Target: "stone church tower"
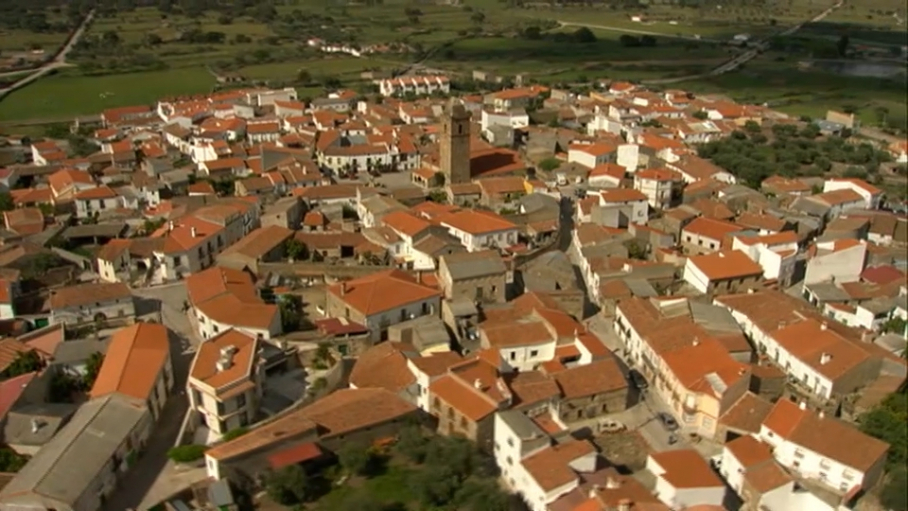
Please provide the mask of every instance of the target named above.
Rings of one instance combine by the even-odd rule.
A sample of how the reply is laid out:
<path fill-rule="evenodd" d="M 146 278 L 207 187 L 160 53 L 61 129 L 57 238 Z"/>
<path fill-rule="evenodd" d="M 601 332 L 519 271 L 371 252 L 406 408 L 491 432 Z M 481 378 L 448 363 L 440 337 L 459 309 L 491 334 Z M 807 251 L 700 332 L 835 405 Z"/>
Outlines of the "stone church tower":
<path fill-rule="evenodd" d="M 445 177 L 445 184 L 454 184 L 467 183 L 471 181 L 470 164 L 470 141 L 471 113 L 458 101 L 452 100 L 443 118 L 439 152 L 440 160 L 440 169 Z"/>

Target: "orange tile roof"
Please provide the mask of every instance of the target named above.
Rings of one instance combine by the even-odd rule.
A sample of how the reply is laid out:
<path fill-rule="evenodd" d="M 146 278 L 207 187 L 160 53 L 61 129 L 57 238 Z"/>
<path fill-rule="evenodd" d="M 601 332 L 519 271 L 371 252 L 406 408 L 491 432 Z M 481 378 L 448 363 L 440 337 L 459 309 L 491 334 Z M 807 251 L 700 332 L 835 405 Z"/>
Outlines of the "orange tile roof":
<path fill-rule="evenodd" d="M 719 220 L 702 217 L 698 217 L 685 226 L 682 230 L 682 233 L 689 233 L 704 237 L 721 243 L 727 235 L 742 231 L 743 228 L 735 224 Z"/>
<path fill-rule="evenodd" d="M 745 470 L 749 468 L 774 459 L 771 446 L 750 435 L 744 435 L 726 443 L 725 447 L 738 461 Z"/>
<path fill-rule="evenodd" d="M 436 289 L 420 283 L 412 276 L 400 270 L 387 270 L 330 286 L 327 291 L 348 305 L 366 316 L 370 316 L 398 308 L 405 305 L 440 297 L 440 292 Z"/>
<path fill-rule="evenodd" d="M 92 399 L 116 392 L 135 398 L 144 402 L 150 398 L 160 376 L 170 361 L 170 354 L 167 328 L 161 324 L 149 323 L 140 323 L 118 330 L 112 336 L 100 370 L 90 393 Z"/>
<path fill-rule="evenodd" d="M 517 229 L 517 226 L 503 217 L 495 213 L 478 210 L 462 210 L 444 215 L 438 218 L 439 222 L 455 229 L 475 235 L 485 234 Z"/>
<path fill-rule="evenodd" d="M 855 178 L 833 178 L 826 181 L 831 182 L 846 183 L 851 184 L 856 187 L 861 189 L 872 195 L 877 195 L 882 193 L 882 190 L 868 183 L 864 180 Z"/>
<path fill-rule="evenodd" d="M 250 380 L 253 376 L 258 358 L 259 342 L 256 338 L 236 330 L 231 329 L 201 343 L 198 348 L 190 370 L 190 378 L 210 387 L 217 393 L 225 392 L 236 385 Z M 233 350 L 230 365 L 222 370 L 218 368 L 218 362 L 225 350 Z"/>
<path fill-rule="evenodd" d="M 647 196 L 638 190 L 617 188 L 603 191 L 601 193 L 602 200 L 607 203 L 622 203 L 640 201 L 647 201 Z"/>
<path fill-rule="evenodd" d="M 862 196 L 855 191 L 850 189 L 842 189 L 822 193 L 812 196 L 812 200 L 820 201 L 830 206 L 835 206 L 844 204 L 861 202 L 864 200 Z"/>
<path fill-rule="evenodd" d="M 779 329 L 771 333 L 772 338 L 781 346 L 793 356 L 814 369 L 834 382 L 841 377 L 870 358 L 870 354 L 853 343 L 848 341 L 828 327 L 827 323 L 821 323 L 814 319 L 805 319 Z"/>
<path fill-rule="evenodd" d="M 449 374 L 441 377 L 430 384 L 428 389 L 431 397 L 439 399 L 471 421 L 477 422 L 495 412 L 498 408 L 498 404 L 483 392 L 475 388 L 457 376 Z"/>
<path fill-rule="evenodd" d="M 701 455 L 695 449 L 678 449 L 650 454 L 650 456 L 665 472 L 658 476 L 665 480 L 676 489 L 724 487 L 724 484 Z"/>
<path fill-rule="evenodd" d="M 766 493 L 789 483 L 795 480 L 775 462 L 767 462 L 767 463 L 757 466 L 745 471 L 744 476 L 745 480 L 756 490 L 762 493 Z"/>
<path fill-rule="evenodd" d="M 738 250 L 728 250 L 705 255 L 689 256 L 688 263 L 699 270 L 711 281 L 717 281 L 750 277 L 763 275 L 763 268 L 742 251 Z"/>
<path fill-rule="evenodd" d="M 589 442 L 585 440 L 569 440 L 569 441 L 551 446 L 520 461 L 526 470 L 537 485 L 547 492 L 563 487 L 568 484 L 579 479 L 577 474 L 569 465 L 576 460 L 596 453 L 596 448 Z"/>
<path fill-rule="evenodd" d="M 401 391 L 416 382 L 416 378 L 408 366 L 408 359 L 418 354 L 417 350 L 409 344 L 388 341 L 381 343 L 368 349 L 358 357 L 350 373 L 349 380 L 351 386 L 358 388 L 377 387 L 386 389 L 396 393 Z"/>
<path fill-rule="evenodd" d="M 800 409 L 798 405 L 788 399 L 779 399 L 763 424 L 780 437 L 847 466 L 862 471 L 868 471 L 880 458 L 885 457 L 890 445 L 865 434 L 845 423 L 827 416 L 822 418 L 812 411 Z"/>
<path fill-rule="evenodd" d="M 265 450 L 279 443 L 298 438 L 307 431 L 315 432 L 323 439 L 328 439 L 349 433 L 379 426 L 415 413 L 418 409 L 395 394 L 384 389 L 369 388 L 371 389 L 340 389 L 307 406 L 289 413 L 234 440 L 217 445 L 206 452 L 206 456 L 218 460 L 224 460 L 241 456 L 250 452 Z"/>
<path fill-rule="evenodd" d="M 264 303 L 258 295 L 251 276 L 245 272 L 228 268 L 216 266 L 188 276 L 186 286 L 191 304 L 212 320 L 228 325 L 261 329 L 268 329 L 280 314 L 278 306 Z"/>
<path fill-rule="evenodd" d="M 406 236 L 413 237 L 429 228 L 432 225 L 427 221 L 414 215 L 406 211 L 394 211 L 381 217 L 381 221 L 383 225 L 389 227 L 397 232 Z"/>
<path fill-rule="evenodd" d="M 737 361 L 732 358 L 721 343 L 711 338 L 696 339 L 670 352 L 663 353 L 662 358 L 668 369 L 672 373 L 682 386 L 691 391 L 705 394 L 721 399 L 724 395 L 725 390 L 741 380 L 750 378 L 748 366 Z M 712 385 L 712 378 L 717 378 L 724 383 L 725 389 Z"/>
<path fill-rule="evenodd" d="M 635 172 L 634 175 L 635 180 L 638 179 L 642 179 L 660 181 L 677 181 L 681 180 L 681 175 L 672 170 L 661 168 L 653 168 L 651 169 L 646 169 Z"/>
<path fill-rule="evenodd" d="M 628 384 L 614 356 L 587 364 L 577 366 L 559 372 L 554 375 L 565 399 L 576 399 L 616 391 L 627 390 Z"/>

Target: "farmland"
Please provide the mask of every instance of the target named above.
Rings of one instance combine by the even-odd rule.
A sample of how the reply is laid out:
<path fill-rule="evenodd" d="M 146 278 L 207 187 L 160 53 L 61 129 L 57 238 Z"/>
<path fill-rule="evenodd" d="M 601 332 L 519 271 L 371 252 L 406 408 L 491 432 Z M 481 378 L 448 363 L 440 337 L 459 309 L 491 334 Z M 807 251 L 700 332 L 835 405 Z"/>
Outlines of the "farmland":
<path fill-rule="evenodd" d="M 153 7 L 100 13 L 69 60 L 76 65 L 14 94 L 0 103 L 0 121 L 67 116 L 169 95 L 204 92 L 215 86 L 214 73 L 231 73 L 268 86 L 294 86 L 317 95 L 327 83 L 366 90 L 362 71 L 393 72 L 417 61 L 463 80 L 475 69 L 523 76 L 542 83 L 576 83 L 602 78 L 641 80 L 702 74 L 738 51 L 724 43 L 737 34 L 764 35 L 809 17 L 833 4 L 835 0 L 767 0 L 758 7 L 744 2 L 696 8 L 654 3 L 645 7 L 623 7 L 594 3 L 574 7 L 524 8 L 519 1 L 465 0 L 461 5 L 415 4 L 407 0 L 389 0 L 348 5 L 334 0 L 311 0 L 303 2 L 277 2 L 276 8 L 255 8 L 240 14 L 224 12 L 162 12 Z M 787 51 L 760 59 L 742 73 L 690 84 L 695 89 L 724 90 L 738 97 L 764 98 L 794 111 L 814 112 L 846 103 L 873 110 L 883 104 L 895 107 L 905 102 L 876 80 L 834 80 L 834 90 L 828 90 L 828 75 L 815 71 L 805 74 L 788 61 L 779 66 L 774 60 L 833 48 L 841 28 L 846 26 L 856 40 L 897 44 L 905 37 L 905 8 L 894 0 L 870 0 L 866 2 L 850 1 L 826 22 L 806 27 Z M 360 47 L 375 44 L 390 45 L 393 51 L 357 58 L 350 56 L 327 56 L 308 44 L 311 37 Z M 21 49 L 34 42 L 54 46 L 65 36 L 61 33 L 15 33 L 13 39 L 1 37 L 0 50 L 6 45 Z M 629 45 L 621 38 L 627 32 L 653 35 L 650 45 Z M 588 27 L 596 40 L 580 42 L 571 39 L 580 26 Z M 765 76 L 782 85 L 767 89 L 753 76 Z M 528 29 L 538 31 L 527 38 Z"/>

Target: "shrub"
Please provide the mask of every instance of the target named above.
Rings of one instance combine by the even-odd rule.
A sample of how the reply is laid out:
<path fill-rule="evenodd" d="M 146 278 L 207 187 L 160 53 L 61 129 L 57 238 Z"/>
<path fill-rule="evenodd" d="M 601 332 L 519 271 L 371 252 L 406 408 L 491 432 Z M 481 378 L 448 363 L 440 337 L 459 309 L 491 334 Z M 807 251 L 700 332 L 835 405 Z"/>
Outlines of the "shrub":
<path fill-rule="evenodd" d="M 175 462 L 182 463 L 187 463 L 201 459 L 207 449 L 207 446 L 194 444 L 186 445 L 174 447 L 168 450 L 167 455 L 169 458 Z"/>
<path fill-rule="evenodd" d="M 235 439 L 244 435 L 248 433 L 248 429 L 244 427 L 239 427 L 228 431 L 223 435 L 222 440 L 226 442 Z"/>

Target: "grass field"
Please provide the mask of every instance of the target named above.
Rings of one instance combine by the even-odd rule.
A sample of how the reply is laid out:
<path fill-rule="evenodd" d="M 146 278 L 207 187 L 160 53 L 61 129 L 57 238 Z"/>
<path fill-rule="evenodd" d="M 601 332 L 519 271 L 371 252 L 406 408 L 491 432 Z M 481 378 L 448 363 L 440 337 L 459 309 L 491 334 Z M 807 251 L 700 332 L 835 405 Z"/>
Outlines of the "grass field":
<path fill-rule="evenodd" d="M 42 79 L 35 83 L 11 94 L 0 103 L 0 122 L 30 119 L 54 119 L 99 113 L 104 109 L 113 107 L 140 104 L 151 104 L 164 97 L 176 95 L 204 93 L 210 91 L 215 82 L 213 77 L 202 68 L 91 77 L 81 76 L 76 73 L 64 72 Z"/>
<path fill-rule="evenodd" d="M 765 57 L 749 63 L 744 70 L 704 80 L 685 82 L 678 86 L 700 93 L 724 93 L 739 101 L 751 103 L 768 103 L 772 108 L 795 115 L 805 115 L 817 118 L 824 117 L 827 110 L 854 110 L 865 124 L 874 125 L 878 123 L 876 109 L 881 106 L 889 110 L 888 121 L 892 126 L 904 130 L 908 127 L 908 120 L 905 90 L 907 85 L 904 79 L 885 80 L 876 78 L 852 77 L 812 70 L 800 71 L 791 63 L 781 62 Z"/>
<path fill-rule="evenodd" d="M 33 46 L 41 48 L 52 54 L 65 40 L 68 34 L 64 33 L 36 33 L 20 30 L 0 30 L 0 52 L 4 53 L 30 50 Z"/>

